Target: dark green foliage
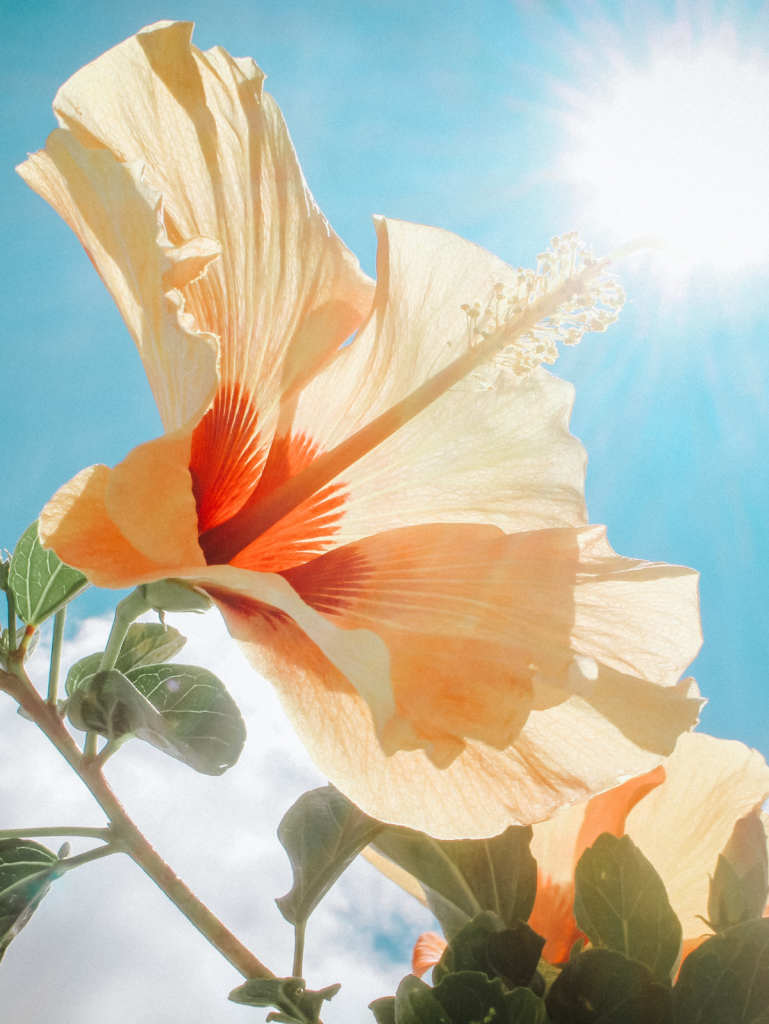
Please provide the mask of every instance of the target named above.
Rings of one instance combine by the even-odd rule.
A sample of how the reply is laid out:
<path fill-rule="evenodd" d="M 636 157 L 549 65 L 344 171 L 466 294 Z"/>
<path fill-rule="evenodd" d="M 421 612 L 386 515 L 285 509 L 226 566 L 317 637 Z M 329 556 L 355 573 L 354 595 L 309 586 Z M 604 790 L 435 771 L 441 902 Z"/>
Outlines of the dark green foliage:
<path fill-rule="evenodd" d="M 38 626 L 75 597 L 88 586 L 88 581 L 82 573 L 65 565 L 53 552 L 43 548 L 38 537 L 38 522 L 34 521 L 27 529 L 17 543 L 10 564 L 8 574 L 8 585 L 14 594 L 17 615 L 27 624 Z"/>
<path fill-rule="evenodd" d="M 89 679 L 78 682 L 67 704 L 67 714 L 75 728 L 96 732 L 113 741 L 133 736 L 145 741 L 203 774 L 220 775 L 236 762 L 244 745 L 246 733 L 240 712 L 220 680 L 207 670 L 191 666 L 166 664 L 162 665 L 143 665 L 124 674 L 118 671 L 98 672 Z"/>
<path fill-rule="evenodd" d="M 229 999 L 236 1003 L 257 1007 L 274 1007 L 278 1010 L 267 1015 L 267 1021 L 278 1021 L 284 1024 L 318 1024 L 322 1003 L 333 998 L 338 992 L 341 986 L 336 984 L 318 991 L 306 990 L 304 979 L 298 978 L 252 979 L 230 992 Z"/>
<path fill-rule="evenodd" d="M 283 817 L 278 829 L 278 838 L 289 856 L 293 873 L 294 883 L 290 892 L 275 901 L 284 917 L 294 925 L 306 921 L 326 893 L 354 859 L 386 826 L 365 814 L 334 787 L 330 785 L 303 794 Z"/>
<path fill-rule="evenodd" d="M 518 988 L 508 992 L 499 979 L 491 980 L 484 973 L 464 971 L 446 975 L 436 987 L 432 988 L 412 975 L 403 979 L 396 994 L 394 1020 L 396 1024 L 549 1024 L 544 1003 L 527 988 Z M 393 1018 L 377 1017 L 378 1024 L 391 1024 Z"/>
<path fill-rule="evenodd" d="M 43 846 L 29 839 L 0 839 L 0 960 L 11 942 L 25 926 L 49 889 L 54 877 L 52 869 L 58 864 L 58 856 Z"/>
<path fill-rule="evenodd" d="M 648 967 L 613 950 L 601 948 L 587 950 L 577 955 L 567 963 L 550 988 L 545 1003 L 552 1024 L 672 1024 L 670 989 L 656 983 Z"/>
<path fill-rule="evenodd" d="M 601 945 L 647 965 L 657 981 L 668 984 L 679 957 L 682 943 L 682 928 L 669 902 L 664 884 L 655 869 L 628 836 L 617 837 L 604 832 L 582 856 L 575 871 L 575 895 L 574 912 L 578 927 L 587 934 L 594 946 Z"/>
<path fill-rule="evenodd" d="M 430 906 L 448 938 L 454 935 L 470 920 L 483 910 L 494 911 L 508 926 L 519 920 L 526 921 L 531 914 L 536 894 L 536 863 L 529 849 L 532 829 L 512 826 L 500 835 L 487 840 L 437 840 L 413 830 L 390 826 L 373 843 L 380 852 L 416 877 L 423 886 Z"/>
<path fill-rule="evenodd" d="M 769 1024 L 769 919 L 759 919 L 745 922 L 708 939 L 688 956 L 682 966 L 673 994 L 676 1024 Z"/>
<path fill-rule="evenodd" d="M 374 1016 L 377 1024 L 396 1024 L 395 1009 L 395 997 L 390 996 L 380 998 L 373 1001 L 368 1005 Z"/>
<path fill-rule="evenodd" d="M 504 922 L 494 913 L 486 911 L 476 917 L 459 931 L 452 939 L 433 972 L 433 980 L 437 985 L 447 974 L 466 971 L 484 972 L 490 979 L 500 978 L 507 988 L 529 985 L 536 971 L 545 941 L 523 922 L 515 922 L 512 928 L 506 928 Z"/>

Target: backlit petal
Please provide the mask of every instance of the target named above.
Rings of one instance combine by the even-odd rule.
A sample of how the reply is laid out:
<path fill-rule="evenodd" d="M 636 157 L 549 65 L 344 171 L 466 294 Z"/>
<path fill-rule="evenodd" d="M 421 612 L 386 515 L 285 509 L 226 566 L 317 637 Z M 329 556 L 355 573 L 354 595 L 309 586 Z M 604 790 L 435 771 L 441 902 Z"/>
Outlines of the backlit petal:
<path fill-rule="evenodd" d="M 447 943 L 441 936 L 434 932 L 427 932 L 420 935 L 415 944 L 412 955 L 412 973 L 418 977 L 423 975 L 440 960 L 443 953 L 447 947 Z"/>
<path fill-rule="evenodd" d="M 682 922 L 684 938 L 694 938 L 706 932 L 706 927 L 696 915 L 707 917 L 708 876 L 714 872 L 719 854 L 727 843 L 736 820 L 748 813 L 769 794 L 769 768 L 760 754 L 739 742 L 717 739 L 697 732 L 681 737 L 674 753 L 665 764 L 667 783 L 652 792 L 631 811 L 627 819 L 627 832 L 656 868 L 665 883 L 673 907 Z"/>
<path fill-rule="evenodd" d="M 120 163 L 106 150 L 85 148 L 72 133 L 58 128 L 50 135 L 45 149 L 31 156 L 17 169 L 30 186 L 51 204 L 75 232 L 116 303 L 139 350 L 166 431 L 193 425 L 208 407 L 217 387 L 217 346 L 215 333 L 201 333 L 183 308 L 181 297 L 174 289 L 184 281 L 202 274 L 219 253 L 219 244 L 207 238 L 190 239 L 178 250 L 168 241 L 157 219 L 161 197 L 142 184 L 142 162 Z"/>
<path fill-rule="evenodd" d="M 120 161 L 142 160 L 147 187 L 162 193 L 165 227 L 175 245 L 199 234 L 219 241 L 223 253 L 204 277 L 179 289 L 199 328 L 217 334 L 221 344 L 219 400 L 203 429 L 208 462 L 199 468 L 204 485 L 199 495 L 204 530 L 234 513 L 256 484 L 268 449 L 281 396 L 307 378 L 355 330 L 370 307 L 373 286 L 317 208 L 305 184 L 283 119 L 273 99 L 262 90 L 264 75 L 251 59 L 233 58 L 219 47 L 204 54 L 191 44 L 192 23 L 159 22 L 128 39 L 76 73 L 58 92 L 54 106 L 60 121 L 87 146 L 107 146 Z M 244 428 L 223 442 L 235 416 Z"/>

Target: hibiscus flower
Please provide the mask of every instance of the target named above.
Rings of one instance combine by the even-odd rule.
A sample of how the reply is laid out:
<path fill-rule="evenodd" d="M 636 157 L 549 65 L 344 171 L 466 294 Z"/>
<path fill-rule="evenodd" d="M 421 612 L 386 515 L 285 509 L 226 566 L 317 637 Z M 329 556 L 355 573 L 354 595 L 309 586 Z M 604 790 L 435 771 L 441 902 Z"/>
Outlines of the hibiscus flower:
<path fill-rule="evenodd" d="M 684 957 L 712 933 L 707 929 L 709 884 L 721 852 L 728 845 L 736 822 L 749 814 L 761 814 L 760 806 L 769 794 L 769 768 L 761 754 L 738 742 L 719 739 L 697 732 L 682 736 L 667 763 L 606 793 L 565 809 L 550 820 L 534 825 L 531 849 L 538 863 L 537 898 L 528 924 L 547 940 L 542 956 L 553 965 L 567 961 L 573 943 L 582 936 L 573 914 L 575 866 L 582 854 L 604 831 L 619 836 L 627 833 L 662 876 L 672 907 L 682 924 Z M 420 976 L 440 959 L 447 942 L 430 931 L 420 936 L 414 948 L 413 971 Z M 370 860 L 424 903 L 419 885 L 410 875 L 376 855 Z"/>
<path fill-rule="evenodd" d="M 555 358 L 555 341 L 576 342 L 585 329 L 602 329 L 615 317 L 622 293 L 573 235 L 555 240 L 534 271 L 514 270 L 484 250 L 443 230 L 378 218 L 377 284 L 370 281 L 319 212 L 305 184 L 283 121 L 254 61 L 191 46 L 191 24 L 161 22 L 138 33 L 77 73 L 58 93 L 54 106 L 61 126 L 19 172 L 72 226 L 113 296 L 142 357 L 166 433 L 134 449 L 116 467 L 91 466 L 61 488 L 40 515 L 41 541 L 99 586 L 118 588 L 171 577 L 205 588 L 256 669 L 271 681 L 304 744 L 326 776 L 370 814 L 446 837 L 492 835 L 513 822 L 530 822 L 654 767 L 696 721 L 700 702 L 692 681 L 677 681 L 700 645 L 695 572 L 623 558 L 610 549 L 602 527 L 588 526 L 583 499 L 584 451 L 567 430 L 573 390 L 539 365 Z"/>

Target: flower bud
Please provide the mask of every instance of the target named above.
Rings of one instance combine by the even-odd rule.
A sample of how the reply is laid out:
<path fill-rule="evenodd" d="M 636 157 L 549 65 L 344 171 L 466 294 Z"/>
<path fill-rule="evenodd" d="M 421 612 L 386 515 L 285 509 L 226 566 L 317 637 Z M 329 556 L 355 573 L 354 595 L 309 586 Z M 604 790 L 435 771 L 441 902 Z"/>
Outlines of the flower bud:
<path fill-rule="evenodd" d="M 200 588 L 181 580 L 175 579 L 166 579 L 147 584 L 139 588 L 143 593 L 143 597 L 156 612 L 191 612 L 202 613 L 207 611 L 211 608 L 213 603 L 210 597 Z"/>
<path fill-rule="evenodd" d="M 749 920 L 762 917 L 769 894 L 769 872 L 767 860 L 767 837 L 759 809 L 736 821 L 732 834 L 717 863 L 716 870 L 711 880 L 708 908 L 709 923 L 717 932 Z"/>

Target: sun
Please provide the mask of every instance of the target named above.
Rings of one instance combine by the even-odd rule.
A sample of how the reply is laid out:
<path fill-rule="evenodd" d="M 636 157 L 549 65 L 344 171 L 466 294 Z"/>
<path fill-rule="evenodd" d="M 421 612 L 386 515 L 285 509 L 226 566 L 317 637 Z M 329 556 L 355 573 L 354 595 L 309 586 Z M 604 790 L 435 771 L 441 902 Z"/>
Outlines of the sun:
<path fill-rule="evenodd" d="M 769 66 L 760 60 L 743 58 L 714 42 L 695 51 L 685 46 L 680 54 L 669 51 L 651 60 L 645 71 L 619 75 L 599 99 L 590 101 L 571 121 L 576 145 L 568 160 L 568 176 L 589 184 L 596 217 L 620 237 L 658 234 L 672 253 L 690 262 L 706 262 L 724 267 L 736 267 L 769 259 Z"/>

